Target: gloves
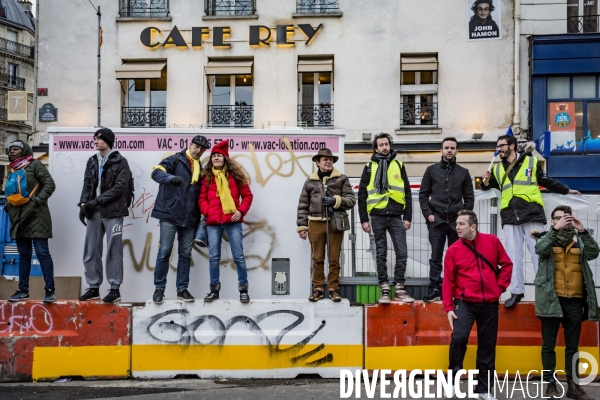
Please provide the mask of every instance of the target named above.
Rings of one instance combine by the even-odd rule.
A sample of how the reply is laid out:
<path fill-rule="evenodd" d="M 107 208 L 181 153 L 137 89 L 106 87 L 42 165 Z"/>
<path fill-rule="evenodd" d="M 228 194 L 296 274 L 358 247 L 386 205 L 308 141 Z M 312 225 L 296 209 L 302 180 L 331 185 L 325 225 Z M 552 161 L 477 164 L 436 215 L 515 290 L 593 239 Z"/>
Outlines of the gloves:
<path fill-rule="evenodd" d="M 80 221 L 85 225 L 83 226 L 87 226 L 87 225 L 85 221 L 86 214 L 85 211 L 85 206 L 81 206 L 83 207 L 80 207 L 79 216 Z"/>
<path fill-rule="evenodd" d="M 178 187 L 182 185 L 183 184 L 183 180 L 182 178 L 178 176 L 175 176 L 168 182 L 172 185 Z"/>
<path fill-rule="evenodd" d="M 323 206 L 326 207 L 334 206 L 336 202 L 336 200 L 332 197 L 324 197 L 323 200 Z"/>
<path fill-rule="evenodd" d="M 89 220 L 89 216 L 92 215 L 95 210 L 96 207 L 99 206 L 99 201 L 96 199 L 94 199 L 90 201 L 86 203 L 85 203 L 84 207 L 85 209 L 85 213 Z"/>

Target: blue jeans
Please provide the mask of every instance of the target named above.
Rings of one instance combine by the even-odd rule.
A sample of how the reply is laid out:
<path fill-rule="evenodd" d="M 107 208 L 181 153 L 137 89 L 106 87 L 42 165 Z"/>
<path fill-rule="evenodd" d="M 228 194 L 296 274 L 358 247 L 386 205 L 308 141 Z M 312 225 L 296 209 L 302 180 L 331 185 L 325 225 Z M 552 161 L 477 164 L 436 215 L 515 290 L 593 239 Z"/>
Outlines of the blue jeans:
<path fill-rule="evenodd" d="M 154 274 L 154 285 L 157 290 L 165 290 L 169 268 L 169 264 L 176 233 L 179 241 L 178 250 L 178 256 L 176 286 L 178 293 L 188 288 L 191 258 L 191 254 L 196 227 L 187 227 L 177 226 L 164 220 L 160 220 L 160 238 L 159 249 L 156 262 Z"/>
<path fill-rule="evenodd" d="M 19 290 L 26 292 L 29 292 L 29 279 L 31 270 L 32 248 L 32 244 L 35 249 L 36 254 L 40 264 L 45 283 L 45 290 L 54 292 L 55 288 L 54 286 L 53 263 L 49 250 L 48 243 L 48 239 L 38 239 L 22 238 L 16 240 L 19 257 Z"/>
<path fill-rule="evenodd" d="M 213 284 L 219 283 L 220 272 L 219 267 L 221 256 L 221 247 L 223 231 L 225 231 L 229 239 L 232 255 L 236 266 L 238 277 L 238 282 L 243 284 L 248 283 L 246 264 L 243 249 L 242 239 L 243 241 L 242 223 L 232 223 L 216 225 L 211 225 L 207 226 L 209 242 L 209 261 L 210 283 Z"/>

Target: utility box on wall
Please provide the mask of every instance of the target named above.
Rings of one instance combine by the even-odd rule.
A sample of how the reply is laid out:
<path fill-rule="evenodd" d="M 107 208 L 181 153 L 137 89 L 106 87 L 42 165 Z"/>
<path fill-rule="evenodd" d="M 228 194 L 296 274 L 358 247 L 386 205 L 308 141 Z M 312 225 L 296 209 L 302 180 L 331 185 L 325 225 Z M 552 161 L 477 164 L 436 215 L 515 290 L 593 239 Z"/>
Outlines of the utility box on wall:
<path fill-rule="evenodd" d="M 272 295 L 289 295 L 290 279 L 290 258 L 273 258 L 271 272 L 272 270 Z"/>

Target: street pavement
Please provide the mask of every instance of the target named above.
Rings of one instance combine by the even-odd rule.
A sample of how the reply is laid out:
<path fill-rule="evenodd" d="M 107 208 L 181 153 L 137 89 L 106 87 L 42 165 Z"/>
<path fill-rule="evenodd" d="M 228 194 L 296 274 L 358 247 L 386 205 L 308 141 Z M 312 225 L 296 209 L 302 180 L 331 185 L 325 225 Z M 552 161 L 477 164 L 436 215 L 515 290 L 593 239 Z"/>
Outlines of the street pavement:
<path fill-rule="evenodd" d="M 244 399 L 285 400 L 340 399 L 340 381 L 332 379 L 253 380 L 249 379 L 209 380 L 191 379 L 157 380 L 152 381 L 131 379 L 114 381 L 73 381 L 65 383 L 44 382 L 32 383 L 8 383 L 0 384 L 0 400 L 60 400 L 83 399 L 155 400 L 194 399 L 219 400 L 240 400 Z M 543 398 L 535 391 L 539 382 L 529 382 L 529 393 L 516 391 L 511 394 L 497 395 L 498 399 L 520 399 Z M 600 399 L 600 383 L 594 383 L 584 388 L 593 399 Z M 374 399 L 381 399 L 379 385 L 375 391 Z M 368 398 L 363 387 L 360 398 L 364 399 Z M 466 391 L 466 381 L 460 386 Z M 388 386 L 387 392 L 392 393 L 393 387 L 391 391 Z M 351 399 L 357 398 L 353 392 Z M 526 390 L 525 380 L 522 387 Z"/>

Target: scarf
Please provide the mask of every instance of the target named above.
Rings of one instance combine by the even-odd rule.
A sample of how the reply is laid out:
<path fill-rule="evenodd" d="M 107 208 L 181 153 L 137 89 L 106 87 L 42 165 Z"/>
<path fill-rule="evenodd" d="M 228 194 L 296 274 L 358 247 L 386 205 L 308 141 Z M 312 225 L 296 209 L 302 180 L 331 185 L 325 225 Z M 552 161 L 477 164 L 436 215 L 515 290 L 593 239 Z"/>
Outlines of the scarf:
<path fill-rule="evenodd" d="M 18 170 L 27 167 L 31 162 L 36 160 L 33 156 L 29 155 L 31 156 L 26 156 L 16 159 L 9 164 L 10 167 L 14 170 Z"/>
<path fill-rule="evenodd" d="M 217 187 L 217 195 L 220 199 L 222 208 L 224 214 L 234 214 L 237 210 L 230 191 L 229 184 L 225 168 L 218 170 L 213 167 L 212 172 L 214 176 Z"/>
<path fill-rule="evenodd" d="M 396 152 L 392 149 L 389 154 L 385 156 L 375 153 L 372 158 L 377 161 L 379 165 L 376 173 L 375 180 L 375 186 L 378 194 L 384 194 L 390 189 L 389 184 L 387 178 L 387 171 L 390 163 L 396 156 Z"/>
<path fill-rule="evenodd" d="M 193 163 L 192 170 L 192 177 L 191 184 L 193 185 L 198 182 L 200 175 L 201 168 L 200 167 L 200 163 L 199 159 L 194 159 L 191 154 L 189 147 L 186 151 L 186 157 Z"/>
<path fill-rule="evenodd" d="M 561 247 L 565 248 L 573 241 L 577 231 L 574 227 L 570 227 L 568 228 L 560 229 L 556 237 L 556 241 Z"/>

